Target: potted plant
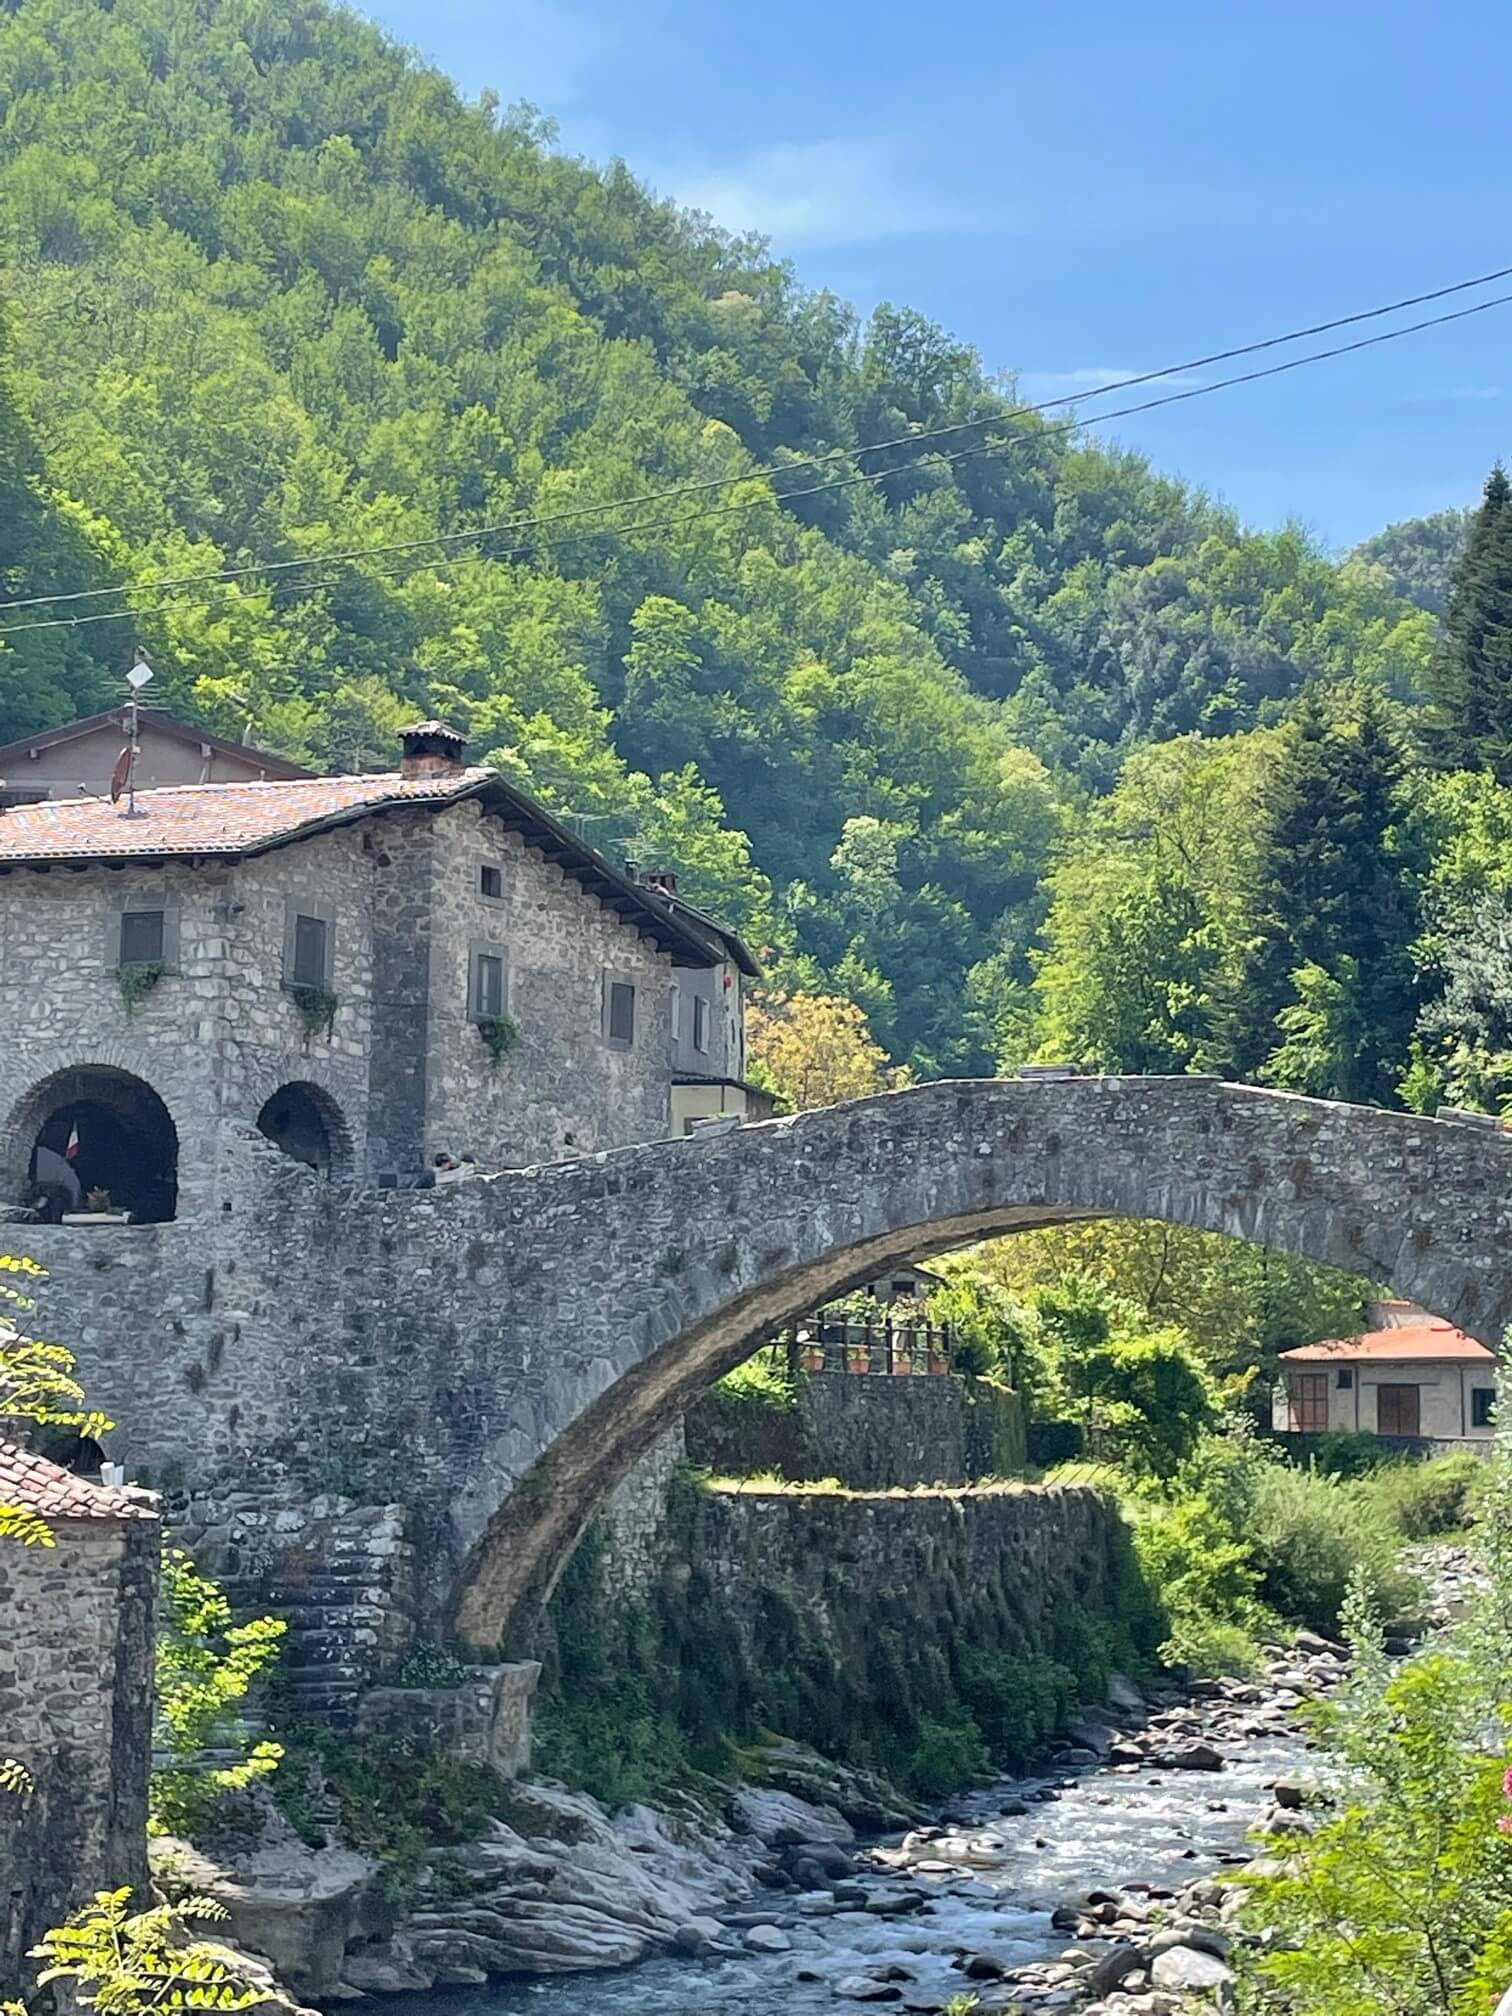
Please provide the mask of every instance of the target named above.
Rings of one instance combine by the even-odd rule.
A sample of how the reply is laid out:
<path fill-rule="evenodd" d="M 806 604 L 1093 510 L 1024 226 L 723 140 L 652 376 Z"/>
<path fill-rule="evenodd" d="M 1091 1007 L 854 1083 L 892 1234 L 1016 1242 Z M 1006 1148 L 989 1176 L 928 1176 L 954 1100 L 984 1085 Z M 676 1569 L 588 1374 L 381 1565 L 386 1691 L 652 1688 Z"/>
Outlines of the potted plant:
<path fill-rule="evenodd" d="M 847 1323 L 845 1330 L 845 1363 L 847 1372 L 864 1374 L 871 1370 L 871 1352 L 868 1334 L 870 1325 L 858 1335 L 855 1327 Z"/>
<path fill-rule="evenodd" d="M 63 1213 L 61 1222 L 68 1225 L 98 1226 L 107 1224 L 122 1225 L 130 1223 L 130 1212 L 123 1210 L 113 1210 L 110 1190 L 103 1188 L 93 1188 L 85 1194 L 83 1210 Z"/>

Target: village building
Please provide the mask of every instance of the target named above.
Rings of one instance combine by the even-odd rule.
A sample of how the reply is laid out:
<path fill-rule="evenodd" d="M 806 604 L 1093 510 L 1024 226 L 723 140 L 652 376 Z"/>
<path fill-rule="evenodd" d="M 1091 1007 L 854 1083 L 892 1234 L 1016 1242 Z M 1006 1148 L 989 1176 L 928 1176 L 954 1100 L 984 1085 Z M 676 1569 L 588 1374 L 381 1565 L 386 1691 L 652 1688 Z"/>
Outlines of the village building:
<path fill-rule="evenodd" d="M 455 1169 L 523 1167 L 673 1134 L 675 1098 L 697 1091 L 752 1108 L 743 1077 L 743 985 L 757 967 L 736 935 L 659 885 L 605 859 L 492 769 L 465 764 L 461 735 L 430 721 L 405 731 L 400 766 L 389 773 L 174 784 L 136 791 L 134 808 L 102 796 L 47 797 L 0 813 L 0 1008 L 8 1038 L 0 1065 L 0 1200 L 38 1199 L 49 1215 L 154 1222 L 225 1208 L 217 1160 L 238 1130 L 251 1130 L 323 1176 L 384 1187 Z"/>
<path fill-rule="evenodd" d="M 1358 1336 L 1324 1341 L 1279 1354 L 1283 1381 L 1275 1397 L 1273 1427 L 1284 1434 L 1367 1433 L 1407 1443 L 1492 1443 L 1496 1354 L 1475 1339 L 1407 1302 L 1391 1301 L 1372 1305 L 1372 1328 Z"/>
<path fill-rule="evenodd" d="M 113 709 L 0 745 L 0 808 L 55 799 L 108 796 L 130 732 L 124 709 Z M 246 743 L 234 743 L 167 713 L 144 707 L 137 709 L 135 782 L 139 791 L 177 785 L 287 781 L 309 778 L 314 772 Z"/>
<path fill-rule="evenodd" d="M 161 1518 L 151 1494 L 93 1484 L 14 1444 L 0 1442 L 0 1503 L 40 1522 L 52 1544 L 0 1539 L 0 1755 L 22 1765 L 29 1781 L 24 1794 L 0 1793 L 7 1810 L 0 1831 L 0 1981 L 18 1981 L 28 1947 L 101 1889 L 145 1885 L 148 1787 L 150 1773 L 154 1626 L 160 1564 Z"/>

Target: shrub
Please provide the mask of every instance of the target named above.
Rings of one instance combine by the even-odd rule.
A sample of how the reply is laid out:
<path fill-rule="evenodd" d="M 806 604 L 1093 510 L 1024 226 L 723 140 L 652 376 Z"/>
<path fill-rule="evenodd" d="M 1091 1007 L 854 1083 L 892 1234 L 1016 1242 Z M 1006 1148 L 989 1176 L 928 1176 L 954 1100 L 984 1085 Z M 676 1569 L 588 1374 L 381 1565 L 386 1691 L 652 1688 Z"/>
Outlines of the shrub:
<path fill-rule="evenodd" d="M 1251 1540 L 1261 1599 L 1288 1620 L 1325 1633 L 1336 1632 L 1352 1577 L 1358 1572 L 1373 1606 L 1389 1617 L 1417 1606 L 1423 1593 L 1416 1579 L 1398 1564 L 1394 1534 L 1356 1487 L 1328 1477 L 1279 1465 L 1267 1465 L 1259 1476 L 1251 1513 Z"/>
<path fill-rule="evenodd" d="M 1323 1475 L 1349 1479 L 1365 1476 L 1385 1467 L 1401 1464 L 1401 1453 L 1369 1432 L 1331 1431 L 1323 1434 L 1288 1437 L 1283 1447 L 1286 1457 L 1302 1468 L 1314 1470 Z"/>
<path fill-rule="evenodd" d="M 1467 1449 L 1422 1461 L 1401 1461 L 1382 1467 L 1356 1487 L 1372 1514 L 1389 1528 L 1409 1539 L 1420 1539 L 1457 1531 L 1470 1524 L 1476 1495 L 1485 1477 L 1484 1459 Z"/>
<path fill-rule="evenodd" d="M 713 1390 L 725 1399 L 739 1404 L 757 1406 L 780 1412 L 792 1411 L 798 1404 L 800 1375 L 790 1370 L 785 1352 L 776 1347 L 767 1346 L 760 1350 L 717 1382 Z"/>
<path fill-rule="evenodd" d="M 922 1717 L 914 1744 L 899 1773 L 906 1790 L 925 1799 L 943 1797 L 974 1781 L 985 1781 L 992 1776 L 991 1760 L 981 1732 L 971 1714 L 963 1712 L 948 1720 L 929 1716 Z"/>
<path fill-rule="evenodd" d="M 1026 1429 L 1026 1448 L 1029 1462 L 1037 1467 L 1047 1468 L 1076 1459 L 1082 1454 L 1084 1438 L 1081 1424 L 1071 1419 L 1030 1420 Z"/>

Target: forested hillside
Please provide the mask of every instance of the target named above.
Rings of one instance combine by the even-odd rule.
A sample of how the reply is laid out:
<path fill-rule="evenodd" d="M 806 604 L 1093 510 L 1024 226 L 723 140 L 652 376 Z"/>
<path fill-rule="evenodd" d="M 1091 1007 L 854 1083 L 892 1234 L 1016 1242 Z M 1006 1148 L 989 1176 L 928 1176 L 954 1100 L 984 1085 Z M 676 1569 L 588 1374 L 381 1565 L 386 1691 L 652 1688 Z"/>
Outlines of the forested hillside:
<path fill-rule="evenodd" d="M 137 621 L 0 636 L 0 739 L 104 703 L 139 637 L 159 670 L 161 695 L 222 730 L 339 766 L 386 762 L 403 716 L 437 712 L 465 725 L 475 748 L 575 818 L 598 844 L 677 864 L 693 889 L 773 949 L 788 981 L 850 994 L 892 1056 L 925 1073 L 991 1068 L 1002 1048 L 1040 1040 L 1031 950 L 1052 896 L 1048 1042 L 1076 1033 L 1064 976 L 1080 835 L 1112 832 L 1148 779 L 1179 793 L 1236 744 L 1260 748 L 1307 681 L 1419 702 L 1438 630 L 1431 595 L 1385 551 L 1334 565 L 1296 533 L 1247 534 L 1227 511 L 1045 417 L 1009 417 L 1013 391 L 919 314 L 883 307 L 865 326 L 835 297 L 805 291 L 762 247 L 660 203 L 618 164 L 602 171 L 557 154 L 533 117 L 471 103 L 358 18 L 310 0 L 4 0 L 0 7 L 0 595 L 10 600 L 264 563 L 226 584 L 137 591 Z M 1264 1045 L 1214 1014 L 1221 1036 L 1171 1046 L 1156 1015 L 1141 1057 L 1239 1055 L 1260 1069 Z M 1129 751 L 1189 734 L 1227 739 L 1145 759 L 1118 783 Z M 1177 959 L 1201 970 L 1214 924 L 1196 914 Z M 1304 958 L 1287 941 L 1267 971 L 1277 1001 Z M 1371 1066 L 1382 1092 L 1402 1059 Z"/>

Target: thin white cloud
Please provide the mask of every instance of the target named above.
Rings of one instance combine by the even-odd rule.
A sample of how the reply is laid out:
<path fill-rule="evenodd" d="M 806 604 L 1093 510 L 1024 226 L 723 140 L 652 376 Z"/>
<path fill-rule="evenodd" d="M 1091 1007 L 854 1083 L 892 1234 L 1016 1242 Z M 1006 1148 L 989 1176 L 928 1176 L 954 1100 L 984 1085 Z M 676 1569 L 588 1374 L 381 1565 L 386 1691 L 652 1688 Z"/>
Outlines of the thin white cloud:
<path fill-rule="evenodd" d="M 1075 398 L 1087 398 L 1103 385 L 1119 383 L 1142 375 L 1151 366 L 1124 366 L 1081 367 L 1057 371 L 1026 370 L 1014 374 L 1014 394 L 1019 400 L 1028 403 Z M 1158 396 L 1162 391 L 1198 388 L 1207 381 L 1192 375 L 1174 373 L 1148 383 L 1149 396 Z"/>
<path fill-rule="evenodd" d="M 1066 227 L 1073 221 L 1064 209 L 963 197 L 959 186 L 937 186 L 922 165 L 926 153 L 917 139 L 899 135 L 860 135 L 781 143 L 761 148 L 728 165 L 672 161 L 649 176 L 654 187 L 686 207 L 708 213 L 721 227 L 736 232 L 756 232 L 770 238 L 779 251 L 827 245 L 856 245 L 917 234 L 1014 236 L 1039 235 Z"/>
<path fill-rule="evenodd" d="M 1463 384 L 1458 386 L 1432 390 L 1421 390 L 1407 395 L 1407 403 L 1435 404 L 1450 403 L 1479 403 L 1499 401 L 1507 396 L 1504 388 L 1493 384 L 1483 385 Z"/>

